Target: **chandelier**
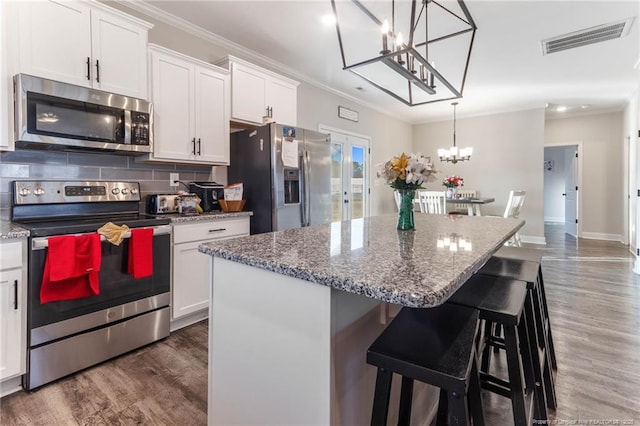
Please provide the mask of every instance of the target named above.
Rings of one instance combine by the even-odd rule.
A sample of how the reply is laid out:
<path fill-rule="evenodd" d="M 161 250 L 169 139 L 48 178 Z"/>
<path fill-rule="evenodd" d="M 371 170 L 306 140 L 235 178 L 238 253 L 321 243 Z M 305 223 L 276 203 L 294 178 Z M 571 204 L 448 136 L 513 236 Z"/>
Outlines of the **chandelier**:
<path fill-rule="evenodd" d="M 344 70 L 354 73 L 385 93 L 410 106 L 460 98 L 464 88 L 476 27 L 464 1 L 450 2 L 449 8 L 435 0 L 331 0 Z"/>
<path fill-rule="evenodd" d="M 445 161 L 450 162 L 454 164 L 459 161 L 463 161 L 470 160 L 471 155 L 473 150 L 471 147 L 463 148 L 458 148 L 456 145 L 456 107 L 458 103 L 453 101 L 452 105 L 454 108 L 453 133 L 453 146 L 448 149 L 438 149 L 437 153 L 441 161 Z"/>

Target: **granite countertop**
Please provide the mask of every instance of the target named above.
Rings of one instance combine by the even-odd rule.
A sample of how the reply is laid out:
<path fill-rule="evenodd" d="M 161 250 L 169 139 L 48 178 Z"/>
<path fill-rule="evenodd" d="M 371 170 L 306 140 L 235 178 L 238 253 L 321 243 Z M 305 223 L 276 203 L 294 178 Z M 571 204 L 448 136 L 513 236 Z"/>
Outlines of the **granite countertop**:
<path fill-rule="evenodd" d="M 9 221 L 0 221 L 0 239 L 4 240 L 9 239 L 21 238 L 25 237 L 29 237 L 30 233 L 27 229 L 21 227 Z"/>
<path fill-rule="evenodd" d="M 476 216 L 415 214 L 415 231 L 400 231 L 396 229 L 397 215 L 380 216 L 306 228 L 294 229 L 202 244 L 198 250 L 207 254 L 304 280 L 332 287 L 384 301 L 411 307 L 432 307 L 443 303 L 507 241 L 524 224 L 523 220 Z M 453 241 L 457 242 L 457 250 L 453 251 Z"/>
<path fill-rule="evenodd" d="M 213 221 L 221 219 L 225 219 L 237 217 L 243 217 L 252 216 L 254 212 L 248 211 L 243 211 L 239 212 L 211 212 L 203 213 L 198 215 L 186 216 L 175 214 L 163 215 L 162 217 L 170 218 L 172 223 L 181 223 L 203 221 Z"/>

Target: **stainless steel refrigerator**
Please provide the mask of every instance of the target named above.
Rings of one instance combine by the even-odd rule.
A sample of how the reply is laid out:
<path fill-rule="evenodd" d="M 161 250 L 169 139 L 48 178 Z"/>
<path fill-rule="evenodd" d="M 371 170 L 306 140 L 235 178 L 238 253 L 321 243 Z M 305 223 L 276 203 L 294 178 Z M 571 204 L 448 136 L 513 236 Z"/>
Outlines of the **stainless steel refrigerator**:
<path fill-rule="evenodd" d="M 231 133 L 230 164 L 228 171 L 228 183 L 242 182 L 244 187 L 245 209 L 253 211 L 250 233 L 255 234 L 293 228 L 323 224 L 331 222 L 331 180 L 330 135 L 302 128 L 271 123 L 257 129 Z"/>

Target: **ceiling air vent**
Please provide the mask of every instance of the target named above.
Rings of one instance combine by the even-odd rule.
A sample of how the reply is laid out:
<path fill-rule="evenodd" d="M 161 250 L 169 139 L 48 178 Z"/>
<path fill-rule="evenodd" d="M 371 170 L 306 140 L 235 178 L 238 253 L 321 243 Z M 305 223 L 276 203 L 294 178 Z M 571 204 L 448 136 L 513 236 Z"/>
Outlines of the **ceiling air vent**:
<path fill-rule="evenodd" d="M 544 55 L 591 44 L 613 39 L 621 38 L 627 35 L 633 22 L 634 18 L 630 18 L 625 20 L 596 26 L 567 34 L 543 40 L 542 41 L 542 51 Z"/>

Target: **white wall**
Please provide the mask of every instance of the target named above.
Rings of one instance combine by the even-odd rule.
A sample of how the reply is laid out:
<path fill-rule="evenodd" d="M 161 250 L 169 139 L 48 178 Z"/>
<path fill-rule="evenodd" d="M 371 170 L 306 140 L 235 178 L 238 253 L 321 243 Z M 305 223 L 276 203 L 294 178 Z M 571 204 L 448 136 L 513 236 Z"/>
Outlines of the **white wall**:
<path fill-rule="evenodd" d="M 453 174 L 462 176 L 465 180 L 465 188 L 478 190 L 482 196 L 495 197 L 496 202 L 482 207 L 483 214 L 503 215 L 509 191 L 518 189 L 527 190 L 527 197 L 520 216 L 527 222 L 521 233 L 524 241 L 544 243 L 543 204 L 543 153 L 544 131 L 544 109 L 522 111 L 459 119 L 456 126 L 457 142 L 458 147 L 472 146 L 474 151 L 470 161 L 454 164 L 438 162 L 436 153 L 438 148 L 446 148 L 452 145 L 453 123 L 449 121 L 422 124 L 414 127 L 414 150 L 430 156 L 436 160 L 440 178 Z M 439 183 L 427 185 L 431 189 L 444 189 Z"/>
<path fill-rule="evenodd" d="M 640 127 L 638 119 L 640 113 L 638 110 L 638 90 L 630 98 L 623 113 L 623 137 L 625 141 L 625 158 L 629 159 L 626 171 L 625 178 L 627 182 L 627 187 L 629 195 L 629 206 L 627 218 L 628 222 L 628 241 L 631 251 L 635 253 L 636 243 L 636 227 L 637 191 L 638 187 L 637 182 L 637 162 L 638 130 Z"/>
<path fill-rule="evenodd" d="M 564 222 L 565 212 L 564 198 L 562 195 L 565 189 L 565 175 L 566 171 L 565 164 L 565 155 L 566 147 L 544 147 L 544 160 L 553 162 L 553 170 L 544 170 L 544 220 L 552 222 Z"/>
<path fill-rule="evenodd" d="M 598 238 L 622 241 L 624 236 L 625 188 L 623 145 L 624 147 L 622 112 L 605 113 L 546 121 L 545 128 L 545 145 L 577 143 L 581 141 L 583 145 L 583 157 L 581 162 L 583 169 L 583 187 L 578 190 L 582 200 L 583 210 L 579 218 L 582 222 L 582 236 L 586 238 Z"/>

